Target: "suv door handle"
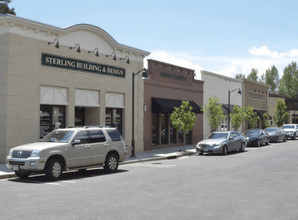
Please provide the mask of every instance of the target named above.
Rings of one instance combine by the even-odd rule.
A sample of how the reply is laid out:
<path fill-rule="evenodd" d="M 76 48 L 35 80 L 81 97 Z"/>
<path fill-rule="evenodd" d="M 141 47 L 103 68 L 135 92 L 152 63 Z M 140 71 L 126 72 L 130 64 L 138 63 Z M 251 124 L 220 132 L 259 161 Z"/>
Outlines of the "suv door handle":
<path fill-rule="evenodd" d="M 106 143 L 105 142 L 104 147 L 108 147 L 110 145 Z"/>
<path fill-rule="evenodd" d="M 87 145 L 83 147 L 86 149 L 88 149 L 92 146 Z"/>

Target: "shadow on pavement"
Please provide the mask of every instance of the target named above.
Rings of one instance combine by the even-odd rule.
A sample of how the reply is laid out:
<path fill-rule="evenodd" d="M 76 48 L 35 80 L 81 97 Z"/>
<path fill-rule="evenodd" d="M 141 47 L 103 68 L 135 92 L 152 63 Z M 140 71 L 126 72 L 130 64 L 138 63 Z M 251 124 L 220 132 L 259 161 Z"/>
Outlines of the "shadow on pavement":
<path fill-rule="evenodd" d="M 102 169 L 89 169 L 91 170 L 77 171 L 70 171 L 64 172 L 59 180 L 55 181 L 53 181 L 49 179 L 43 174 L 35 174 L 26 178 L 22 179 L 17 177 L 12 179 L 10 179 L 7 181 L 22 183 L 31 183 L 35 184 L 50 183 L 58 183 L 62 181 L 69 181 L 88 178 L 104 176 L 114 175 L 126 172 L 128 172 L 128 170 L 119 169 L 115 172 L 111 173 L 107 173 Z"/>

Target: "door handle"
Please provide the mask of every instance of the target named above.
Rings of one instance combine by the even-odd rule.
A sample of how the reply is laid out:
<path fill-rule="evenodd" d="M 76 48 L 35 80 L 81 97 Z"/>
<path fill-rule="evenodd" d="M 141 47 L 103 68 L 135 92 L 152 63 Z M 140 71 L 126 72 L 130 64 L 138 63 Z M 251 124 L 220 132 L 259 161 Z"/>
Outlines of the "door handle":
<path fill-rule="evenodd" d="M 83 147 L 86 149 L 88 149 L 92 146 L 87 145 Z"/>
<path fill-rule="evenodd" d="M 110 145 L 106 143 L 105 145 L 104 143 L 104 147 L 108 147 Z"/>

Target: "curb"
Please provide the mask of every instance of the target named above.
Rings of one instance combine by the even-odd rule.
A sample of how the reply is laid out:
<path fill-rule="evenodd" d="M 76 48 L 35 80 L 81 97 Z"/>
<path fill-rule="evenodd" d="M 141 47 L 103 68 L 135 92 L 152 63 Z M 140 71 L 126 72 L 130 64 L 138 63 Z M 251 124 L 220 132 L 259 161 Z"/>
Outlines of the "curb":
<path fill-rule="evenodd" d="M 193 155 L 197 152 L 187 151 L 185 152 L 181 152 L 174 154 L 166 156 L 156 157 L 149 158 L 143 159 L 137 159 L 129 161 L 125 161 L 118 164 L 120 165 L 123 165 L 139 163 L 154 161 L 161 160 L 170 160 L 180 158 L 178 157 L 189 156 Z M 16 177 L 16 175 L 12 172 L 10 173 L 5 174 L 1 175 L 0 173 L 0 180 L 2 179 L 6 179 Z"/>

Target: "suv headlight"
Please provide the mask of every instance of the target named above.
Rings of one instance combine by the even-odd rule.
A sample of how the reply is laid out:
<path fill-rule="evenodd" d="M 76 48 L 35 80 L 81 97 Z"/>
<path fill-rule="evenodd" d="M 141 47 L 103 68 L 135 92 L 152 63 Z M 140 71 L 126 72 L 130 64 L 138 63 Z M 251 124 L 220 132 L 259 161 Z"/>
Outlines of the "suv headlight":
<path fill-rule="evenodd" d="M 12 157 L 13 149 L 10 149 L 9 154 L 10 157 Z"/>
<path fill-rule="evenodd" d="M 33 150 L 30 156 L 31 157 L 39 157 L 40 152 L 41 151 L 36 149 L 34 150 Z"/>

